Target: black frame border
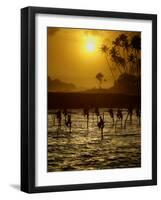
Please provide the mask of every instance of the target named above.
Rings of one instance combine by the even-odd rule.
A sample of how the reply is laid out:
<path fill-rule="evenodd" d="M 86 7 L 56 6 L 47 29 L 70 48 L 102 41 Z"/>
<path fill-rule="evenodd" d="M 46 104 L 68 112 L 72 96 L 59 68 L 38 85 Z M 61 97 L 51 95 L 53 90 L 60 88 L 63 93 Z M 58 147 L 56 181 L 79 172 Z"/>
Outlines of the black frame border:
<path fill-rule="evenodd" d="M 74 190 L 97 189 L 125 187 L 140 186 L 157 185 L 157 15 L 153 14 L 128 13 L 118 12 L 87 10 L 66 9 L 60 8 L 33 7 L 27 7 L 21 9 L 21 190 L 28 193 L 49 192 L 53 192 Z M 113 182 L 99 183 L 77 184 L 70 185 L 48 186 L 43 186 L 39 187 L 35 186 L 35 14 L 58 14 L 63 15 L 82 16 L 99 17 L 118 18 L 129 19 L 148 20 L 152 20 L 152 179 L 148 180 L 129 181 Z"/>

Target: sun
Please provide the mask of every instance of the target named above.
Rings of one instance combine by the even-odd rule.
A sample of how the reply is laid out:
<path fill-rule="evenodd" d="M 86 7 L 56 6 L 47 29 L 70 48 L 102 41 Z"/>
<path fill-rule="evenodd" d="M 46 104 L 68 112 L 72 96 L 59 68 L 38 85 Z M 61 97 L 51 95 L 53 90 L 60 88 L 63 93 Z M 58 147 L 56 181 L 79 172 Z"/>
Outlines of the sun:
<path fill-rule="evenodd" d="M 86 36 L 85 41 L 85 48 L 88 53 L 91 53 L 95 51 L 96 49 L 97 40 L 96 37 L 92 36 Z"/>
<path fill-rule="evenodd" d="M 94 42 L 95 41 L 92 41 L 88 40 L 86 44 L 86 48 L 88 52 L 94 52 L 96 48 L 96 46 Z"/>
<path fill-rule="evenodd" d="M 102 40 L 100 39 L 101 38 L 95 35 L 85 35 L 83 38 L 83 46 L 84 52 L 88 55 L 92 55 L 96 53 L 98 49 L 101 44 Z"/>

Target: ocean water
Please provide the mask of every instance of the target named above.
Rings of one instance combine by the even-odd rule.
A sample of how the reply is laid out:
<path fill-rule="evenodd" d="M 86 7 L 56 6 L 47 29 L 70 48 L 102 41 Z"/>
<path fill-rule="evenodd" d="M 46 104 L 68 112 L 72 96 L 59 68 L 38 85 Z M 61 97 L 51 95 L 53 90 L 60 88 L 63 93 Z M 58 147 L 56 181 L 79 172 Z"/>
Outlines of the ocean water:
<path fill-rule="evenodd" d="M 124 126 L 127 113 L 126 109 L 123 110 L 123 116 L 122 127 L 121 123 L 118 119 L 116 127 L 108 112 L 108 108 L 99 109 L 102 119 L 104 114 L 105 125 L 103 130 L 103 134 L 101 134 L 101 130 L 98 128 L 97 124 L 99 120 L 93 110 L 89 110 L 89 116 L 88 129 L 87 126 L 87 117 L 83 113 L 83 109 L 70 109 L 72 125 L 71 129 L 65 125 L 65 117 L 62 112 L 61 126 L 59 125 L 55 114 L 48 114 L 48 172 L 61 171 L 86 170 L 107 169 L 141 167 L 141 127 L 134 111 L 131 122 L 128 117 L 126 124 L 126 129 Z M 116 109 L 114 109 L 115 122 L 116 120 Z M 54 113 L 59 110 L 53 110 Z"/>

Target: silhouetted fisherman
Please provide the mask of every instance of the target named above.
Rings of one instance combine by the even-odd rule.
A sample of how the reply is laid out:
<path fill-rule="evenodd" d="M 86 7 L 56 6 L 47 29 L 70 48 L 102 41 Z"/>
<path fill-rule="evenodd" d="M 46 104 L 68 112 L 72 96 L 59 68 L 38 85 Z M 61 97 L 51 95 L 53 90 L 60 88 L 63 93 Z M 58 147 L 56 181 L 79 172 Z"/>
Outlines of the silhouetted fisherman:
<path fill-rule="evenodd" d="M 83 113 L 85 117 L 86 115 L 87 119 L 87 127 L 88 129 L 89 116 L 89 109 L 88 108 L 84 108 Z"/>
<path fill-rule="evenodd" d="M 117 121 L 120 120 L 121 122 L 121 126 L 122 128 L 122 124 L 123 116 L 122 111 L 123 110 L 119 109 L 117 111 L 116 117 L 117 115 L 117 119 L 115 125 L 115 131 L 116 129 Z"/>
<path fill-rule="evenodd" d="M 127 111 L 127 115 L 124 123 L 124 128 L 126 128 L 126 123 L 129 115 L 130 117 L 130 121 L 132 124 L 132 120 L 133 110 L 132 106 L 130 106 Z"/>
<path fill-rule="evenodd" d="M 119 109 L 117 111 L 117 118 L 122 121 L 123 117 L 122 111 Z"/>
<path fill-rule="evenodd" d="M 128 114 L 130 117 L 130 121 L 132 122 L 133 109 L 131 105 L 128 109 Z"/>
<path fill-rule="evenodd" d="M 61 127 L 61 119 L 62 119 L 61 115 L 61 111 L 59 110 L 60 111 L 56 112 L 56 116 L 58 121 L 58 126 Z"/>
<path fill-rule="evenodd" d="M 68 114 L 68 112 L 66 108 L 64 108 L 63 112 L 65 119 L 66 122 L 66 118 Z"/>
<path fill-rule="evenodd" d="M 97 121 L 98 123 L 98 118 L 100 114 L 99 109 L 97 106 L 95 109 L 95 113 L 97 117 Z"/>
<path fill-rule="evenodd" d="M 103 131 L 105 122 L 104 121 L 102 117 L 100 115 L 100 120 L 97 124 L 98 127 L 101 131 L 101 137 L 103 140 Z"/>
<path fill-rule="evenodd" d="M 136 115 L 139 120 L 139 126 L 140 124 L 140 120 L 141 114 L 140 109 L 136 109 Z"/>
<path fill-rule="evenodd" d="M 51 118 L 53 123 L 53 127 L 55 124 L 55 117 L 53 113 L 51 116 Z"/>
<path fill-rule="evenodd" d="M 114 124 L 114 114 L 113 109 L 109 109 L 108 111 L 110 116 L 111 117 L 113 121 L 113 126 Z"/>
<path fill-rule="evenodd" d="M 69 126 L 70 133 L 71 131 L 72 122 L 71 119 L 71 115 L 69 113 L 67 116 L 67 121 L 66 119 L 65 124 L 68 128 Z"/>

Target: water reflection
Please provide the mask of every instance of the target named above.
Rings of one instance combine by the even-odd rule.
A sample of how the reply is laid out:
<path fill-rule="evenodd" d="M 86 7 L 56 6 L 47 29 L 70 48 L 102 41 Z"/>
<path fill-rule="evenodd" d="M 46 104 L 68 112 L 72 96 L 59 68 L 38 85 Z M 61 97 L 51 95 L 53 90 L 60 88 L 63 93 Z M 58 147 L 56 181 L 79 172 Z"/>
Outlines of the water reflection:
<path fill-rule="evenodd" d="M 131 119 L 127 117 L 128 111 L 125 109 L 121 110 L 123 119 L 119 120 L 118 113 L 118 109 L 113 109 L 113 118 L 111 110 L 106 108 L 101 108 L 103 109 L 99 109 L 99 116 L 97 114 L 95 109 L 89 111 L 81 109 L 71 109 L 67 111 L 53 110 L 49 112 L 48 117 L 48 172 L 61 171 L 100 169 L 123 168 L 136 167 L 140 167 L 141 163 L 141 140 L 140 129 L 141 131 L 139 120 L 137 114 L 133 114 Z M 100 121 L 99 117 L 103 120 L 104 124 L 102 129 L 97 126 Z"/>

